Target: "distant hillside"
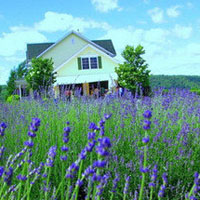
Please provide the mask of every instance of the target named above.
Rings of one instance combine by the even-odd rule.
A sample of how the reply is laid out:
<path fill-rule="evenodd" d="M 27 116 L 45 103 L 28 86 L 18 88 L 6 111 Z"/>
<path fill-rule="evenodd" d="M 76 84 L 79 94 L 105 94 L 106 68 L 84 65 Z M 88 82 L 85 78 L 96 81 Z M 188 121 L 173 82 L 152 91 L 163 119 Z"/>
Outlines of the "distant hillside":
<path fill-rule="evenodd" d="M 150 84 L 152 88 L 156 88 L 161 87 L 168 89 L 173 88 L 180 88 L 187 89 L 196 88 L 200 88 L 200 76 L 193 76 L 175 75 L 152 75 L 150 78 Z"/>

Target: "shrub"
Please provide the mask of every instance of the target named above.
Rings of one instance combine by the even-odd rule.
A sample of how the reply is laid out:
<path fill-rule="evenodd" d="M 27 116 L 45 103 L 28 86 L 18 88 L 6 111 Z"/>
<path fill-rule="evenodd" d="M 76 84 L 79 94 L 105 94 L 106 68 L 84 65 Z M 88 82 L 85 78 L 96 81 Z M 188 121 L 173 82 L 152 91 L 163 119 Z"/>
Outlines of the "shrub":
<path fill-rule="evenodd" d="M 10 103 L 17 101 L 21 100 L 20 99 L 20 96 L 18 95 L 12 95 L 7 98 L 7 102 Z"/>

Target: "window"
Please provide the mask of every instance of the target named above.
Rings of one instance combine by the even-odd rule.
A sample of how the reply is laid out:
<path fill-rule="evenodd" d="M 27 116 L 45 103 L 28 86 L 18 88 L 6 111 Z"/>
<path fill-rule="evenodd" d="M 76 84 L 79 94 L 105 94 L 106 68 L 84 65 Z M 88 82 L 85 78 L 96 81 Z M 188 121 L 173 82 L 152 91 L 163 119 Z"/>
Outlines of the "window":
<path fill-rule="evenodd" d="M 89 69 L 89 58 L 82 58 L 82 69 Z"/>
<path fill-rule="evenodd" d="M 90 57 L 90 65 L 91 69 L 97 69 L 98 68 L 97 57 Z"/>
<path fill-rule="evenodd" d="M 93 56 L 94 57 L 82 57 L 81 60 L 82 65 L 82 69 L 97 69 L 98 67 L 98 58 Z"/>

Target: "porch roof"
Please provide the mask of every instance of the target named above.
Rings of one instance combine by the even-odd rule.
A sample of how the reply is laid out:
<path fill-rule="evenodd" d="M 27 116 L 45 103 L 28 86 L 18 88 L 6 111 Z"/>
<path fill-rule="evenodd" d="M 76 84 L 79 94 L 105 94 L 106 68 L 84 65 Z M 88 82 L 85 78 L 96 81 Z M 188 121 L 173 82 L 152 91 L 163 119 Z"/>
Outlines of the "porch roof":
<path fill-rule="evenodd" d="M 107 81 L 113 81 L 117 79 L 117 74 L 115 73 L 112 73 L 108 74 L 104 74 L 86 75 L 69 76 L 65 77 L 58 77 L 57 76 L 55 85 L 58 84 L 58 85 L 67 84 L 75 84 L 88 83 L 92 82 Z"/>

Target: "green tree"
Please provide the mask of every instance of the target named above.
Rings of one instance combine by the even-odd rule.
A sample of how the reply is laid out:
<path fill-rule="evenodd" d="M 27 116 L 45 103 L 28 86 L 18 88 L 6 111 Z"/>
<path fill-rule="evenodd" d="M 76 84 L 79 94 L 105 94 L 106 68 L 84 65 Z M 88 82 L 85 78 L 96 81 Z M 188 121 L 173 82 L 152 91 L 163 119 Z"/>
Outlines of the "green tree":
<path fill-rule="evenodd" d="M 23 62 L 19 64 L 17 68 L 13 68 L 10 72 L 10 74 L 9 78 L 7 82 L 7 97 L 13 94 L 16 88 L 15 82 L 18 78 L 19 79 L 25 78 L 24 77 L 27 72 L 26 61 L 23 61 Z"/>
<path fill-rule="evenodd" d="M 127 45 L 125 49 L 122 53 L 122 55 L 125 59 L 124 63 L 119 65 L 119 67 L 115 68 L 115 70 L 118 75 L 118 81 L 119 85 L 127 89 L 128 89 L 134 94 L 136 93 L 138 85 L 140 84 L 143 89 L 143 93 L 144 95 L 148 95 L 150 91 L 150 86 L 149 82 L 150 70 L 146 69 L 148 68 L 148 64 L 146 64 L 146 62 L 141 56 L 146 53 L 145 52 L 145 51 L 141 45 L 139 45 L 135 48 L 132 46 Z M 139 89 L 138 92 L 140 91 Z"/>
<path fill-rule="evenodd" d="M 49 88 L 54 82 L 55 84 L 55 78 L 56 80 L 55 74 L 53 71 L 53 63 L 52 59 L 33 58 L 32 60 L 32 64 L 25 78 L 28 84 L 29 88 L 33 89 L 35 91 L 39 92 L 40 95 L 42 91 L 45 91 L 45 95 Z"/>
<path fill-rule="evenodd" d="M 16 70 L 17 75 L 17 79 L 21 79 L 25 77 L 28 71 L 26 64 L 26 61 L 23 61 L 23 62 L 19 64 Z"/>
<path fill-rule="evenodd" d="M 9 96 L 13 94 L 16 88 L 15 83 L 15 82 L 17 78 L 17 74 L 15 68 L 11 70 L 10 73 L 9 80 L 8 78 L 7 85 L 7 95 Z"/>

